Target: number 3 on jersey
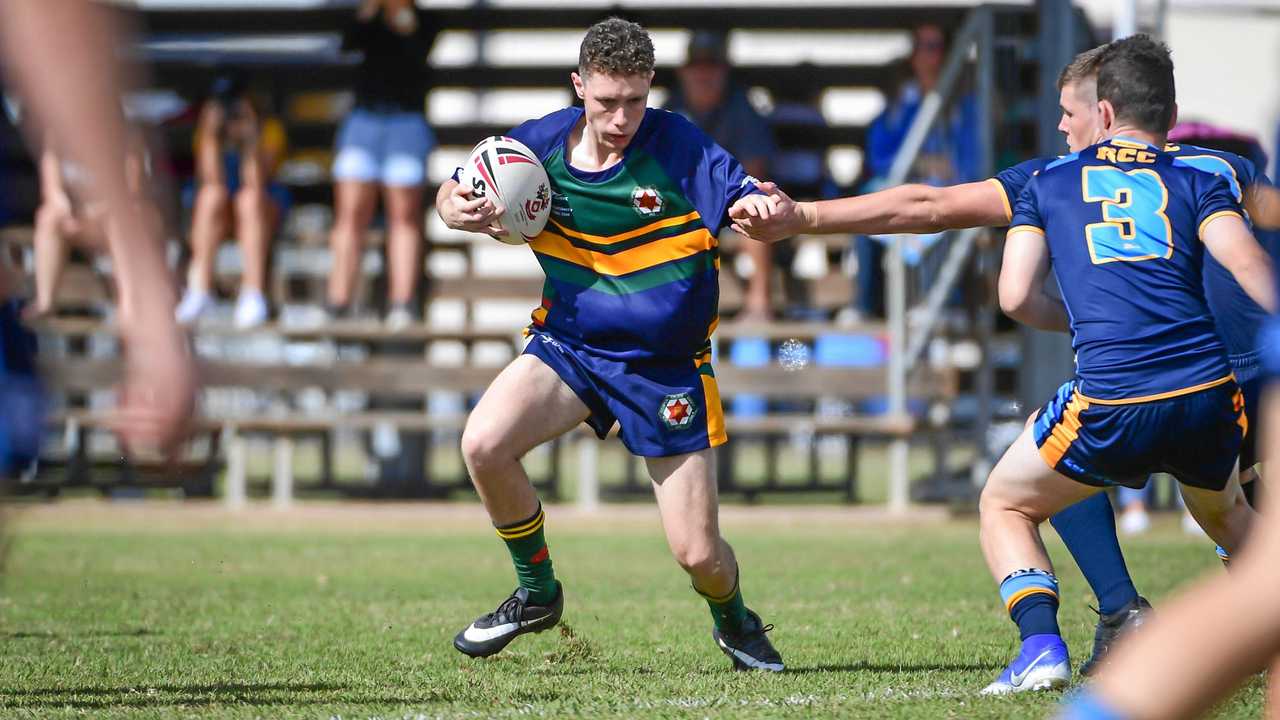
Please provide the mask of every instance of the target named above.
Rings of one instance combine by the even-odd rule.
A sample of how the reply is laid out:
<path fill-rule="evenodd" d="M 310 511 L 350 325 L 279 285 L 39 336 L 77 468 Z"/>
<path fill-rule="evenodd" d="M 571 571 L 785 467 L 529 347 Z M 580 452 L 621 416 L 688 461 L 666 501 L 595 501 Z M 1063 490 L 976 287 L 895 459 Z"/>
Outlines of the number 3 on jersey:
<path fill-rule="evenodd" d="M 1165 211 L 1168 199 L 1168 192 L 1161 178 L 1154 170 L 1143 168 L 1126 171 L 1111 166 L 1088 166 L 1082 169 L 1082 189 L 1084 202 L 1101 202 L 1103 221 L 1086 225 L 1085 233 L 1092 261 L 1096 265 L 1112 262 L 1136 262 L 1157 259 L 1168 259 L 1172 254 L 1172 228 Z"/>

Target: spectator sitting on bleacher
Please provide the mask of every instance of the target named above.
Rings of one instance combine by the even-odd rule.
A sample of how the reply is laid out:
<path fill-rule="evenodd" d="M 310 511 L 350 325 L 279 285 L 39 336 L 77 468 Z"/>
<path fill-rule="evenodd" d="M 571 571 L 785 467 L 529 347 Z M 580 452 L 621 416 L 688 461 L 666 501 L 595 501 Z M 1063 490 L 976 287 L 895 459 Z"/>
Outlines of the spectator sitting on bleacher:
<path fill-rule="evenodd" d="M 682 114 L 710 136 L 722 147 L 739 160 L 748 174 L 757 178 L 768 178 L 775 151 L 775 143 L 769 123 L 751 106 L 744 89 L 731 80 L 726 36 L 718 31 L 695 31 L 690 39 L 685 63 L 677 70 L 678 83 L 667 105 L 667 109 Z M 771 319 L 770 282 L 772 263 L 770 247 L 762 243 L 743 239 L 744 251 L 752 261 L 753 272 L 748 282 L 742 319 L 761 321 Z"/>
<path fill-rule="evenodd" d="M 338 131 L 333 169 L 335 217 L 330 240 L 333 258 L 326 296 L 331 316 L 350 312 L 365 234 L 373 218 L 381 185 L 387 229 L 388 302 L 387 325 L 404 328 L 417 316 L 413 301 L 422 272 L 423 211 L 422 198 L 427 156 L 436 143 L 424 115 L 424 96 L 429 80 L 426 60 L 438 32 L 438 24 L 409 0 L 362 0 L 354 19 L 343 34 L 343 50 L 361 51 L 363 58 L 355 76 L 355 106 Z"/>
<path fill-rule="evenodd" d="M 913 31 L 911 52 L 907 65 L 910 75 L 900 83 L 885 109 L 873 122 L 868 130 L 865 161 L 870 179 L 862 191 L 867 192 L 883 189 L 894 160 L 928 93 L 934 89 L 940 77 L 947 50 L 947 40 L 943 30 L 938 25 L 926 24 L 918 27 Z M 977 136 L 975 104 L 972 95 L 965 95 L 945 109 L 927 134 L 906 181 L 941 186 L 977 180 Z M 883 262 L 884 246 L 872 238 L 859 236 L 856 241 L 858 267 L 856 315 L 860 317 L 884 317 Z"/>
<path fill-rule="evenodd" d="M 52 137 L 46 134 L 40 154 L 39 167 L 41 203 L 36 213 L 33 238 L 35 274 L 35 301 L 23 311 L 27 322 L 53 313 L 57 290 L 67 264 L 70 250 L 73 245 L 84 251 L 95 253 L 106 252 L 107 246 L 104 205 L 84 197 L 88 178 L 80 165 L 61 156 Z M 150 159 L 142 135 L 131 131 L 126 143 L 125 154 L 125 177 L 130 193 L 141 200 L 146 199 L 150 170 Z M 141 207 L 148 221 L 159 227 L 160 220 L 150 203 L 140 202 Z"/>
<path fill-rule="evenodd" d="M 288 192 L 272 179 L 287 146 L 284 128 L 278 117 L 264 116 L 250 94 L 245 79 L 236 73 L 219 76 L 200 112 L 194 143 L 196 173 L 191 226 L 191 258 L 186 291 L 176 310 L 177 319 L 184 324 L 193 323 L 212 307 L 216 249 L 233 228 L 241 249 L 243 273 L 234 315 L 235 326 L 245 329 L 259 325 L 267 320 L 266 279 L 267 260 L 271 233 L 288 206 Z"/>
<path fill-rule="evenodd" d="M 826 147 L 814 144 L 805 131 L 809 129 L 825 130 L 829 127 L 820 106 L 824 87 L 813 80 L 816 68 L 812 63 L 801 63 L 787 79 L 773 90 L 774 107 L 768 118 L 778 144 L 777 154 L 772 170 L 772 178 L 794 198 L 827 199 L 838 197 L 840 192 L 829 172 Z"/>

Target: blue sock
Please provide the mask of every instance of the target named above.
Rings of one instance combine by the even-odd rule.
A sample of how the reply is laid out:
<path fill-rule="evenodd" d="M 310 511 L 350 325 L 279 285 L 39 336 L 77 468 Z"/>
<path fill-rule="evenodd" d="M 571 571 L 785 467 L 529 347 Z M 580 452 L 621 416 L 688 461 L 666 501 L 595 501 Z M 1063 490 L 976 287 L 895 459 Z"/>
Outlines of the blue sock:
<path fill-rule="evenodd" d="M 1119 611 L 1139 596 L 1130 576 L 1117 538 L 1114 512 L 1105 491 L 1075 504 L 1050 517 L 1050 521 L 1063 540 L 1097 598 L 1100 612 L 1105 615 Z"/>
<path fill-rule="evenodd" d="M 1063 707 L 1060 713 L 1055 716 L 1056 720 L 1126 720 L 1124 716 L 1112 710 L 1086 689 L 1065 698 Z"/>
<path fill-rule="evenodd" d="M 1013 572 L 1000 583 L 1000 593 L 1012 620 L 1018 625 L 1021 639 L 1025 640 L 1034 635 L 1061 635 L 1056 616 L 1059 603 L 1057 578 L 1051 573 L 1037 569 L 1026 569 Z"/>

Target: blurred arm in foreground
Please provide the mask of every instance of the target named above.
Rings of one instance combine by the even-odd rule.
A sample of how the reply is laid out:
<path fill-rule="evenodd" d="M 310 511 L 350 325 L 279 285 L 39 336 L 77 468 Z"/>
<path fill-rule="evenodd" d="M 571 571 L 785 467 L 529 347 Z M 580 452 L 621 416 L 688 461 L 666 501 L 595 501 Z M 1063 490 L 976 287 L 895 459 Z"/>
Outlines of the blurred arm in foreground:
<path fill-rule="evenodd" d="M 126 129 L 119 98 L 124 85 L 115 54 L 121 34 L 113 11 L 89 2 L 37 2 L 28 0 L 0 3 L 0 61 L 12 86 L 23 97 L 38 125 L 61 139 L 66 154 L 84 167 L 89 177 L 87 193 L 106 208 L 109 248 L 118 287 L 120 331 L 125 350 L 125 375 L 119 390 L 116 429 L 128 447 L 171 448 L 186 436 L 188 421 L 194 408 L 196 373 L 185 333 L 177 326 L 173 314 L 175 298 L 159 232 L 148 223 L 130 193 L 124 175 Z"/>

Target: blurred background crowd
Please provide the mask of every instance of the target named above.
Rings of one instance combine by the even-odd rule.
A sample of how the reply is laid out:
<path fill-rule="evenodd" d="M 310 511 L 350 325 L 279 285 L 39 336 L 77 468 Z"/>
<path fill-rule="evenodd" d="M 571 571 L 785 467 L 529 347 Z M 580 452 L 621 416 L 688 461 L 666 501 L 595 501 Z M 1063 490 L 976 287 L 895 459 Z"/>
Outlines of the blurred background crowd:
<path fill-rule="evenodd" d="M 118 53 L 147 71 L 120 100 L 133 128 L 123 137 L 127 190 L 165 241 L 179 295 L 174 318 L 191 329 L 210 383 L 201 401 L 208 431 L 183 466 L 154 471 L 120 456 L 96 420 L 118 348 L 111 336 L 115 291 L 105 249 L 112 229 L 83 191 L 86 170 L 64 152 L 62 139 L 30 122 L 21 93 L 7 89 L 0 126 L 0 243 L 27 283 L 22 317 L 40 332 L 43 356 L 65 371 L 52 422 L 58 428 L 26 482 L 41 493 L 85 484 L 116 493 L 157 483 L 204 495 L 231 474 L 278 493 L 282 474 L 309 476 L 318 488 L 433 497 L 459 489 L 455 432 L 476 391 L 518 348 L 517 334 L 538 299 L 538 269 L 529 252 L 446 229 L 429 201 L 475 141 L 571 103 L 568 80 L 583 27 L 611 13 L 637 19 L 653 32 L 660 65 L 650 103 L 686 115 L 738 158 L 753 176 L 776 181 L 797 199 L 827 198 L 884 188 L 928 97 L 942 100 L 909 163 L 906 181 L 943 185 L 979 180 L 1017 161 L 1065 147 L 1056 133 L 1056 96 L 1043 68 L 1107 39 L 1118 23 L 1161 34 L 1174 47 L 1186 137 L 1230 147 L 1266 166 L 1277 141 L 1280 94 L 1270 71 L 1280 50 L 1280 11 L 1266 2 L 1034 2 L 988 8 L 976 3 L 781 3 L 737 13 L 694 1 L 674 6 L 387 0 L 237 3 L 154 1 L 112 4 L 137 30 Z M 729 411 L 748 447 L 739 463 L 728 457 L 725 489 L 752 498 L 777 491 L 839 493 L 848 499 L 882 498 L 893 490 L 859 486 L 858 453 L 894 438 L 910 439 L 917 500 L 966 496 L 1002 429 L 1022 414 L 1022 398 L 1036 395 L 1036 350 L 993 307 L 989 293 L 996 234 L 971 241 L 952 233 L 903 240 L 906 318 L 896 331 L 886 280 L 891 237 L 802 237 L 770 247 L 726 234 L 722 239 L 722 327 L 717 343 Z M 892 362 L 894 332 L 908 334 L 907 425 L 896 422 L 882 377 Z M 772 375 L 779 346 L 801 341 L 813 370 Z M 617 492 L 638 488 L 633 467 L 616 457 L 599 470 Z M 564 473 L 559 447 L 542 458 L 548 483 L 597 471 L 593 464 Z M 1253 19 L 1229 69 L 1216 49 L 1240 32 L 1242 15 Z"/>

